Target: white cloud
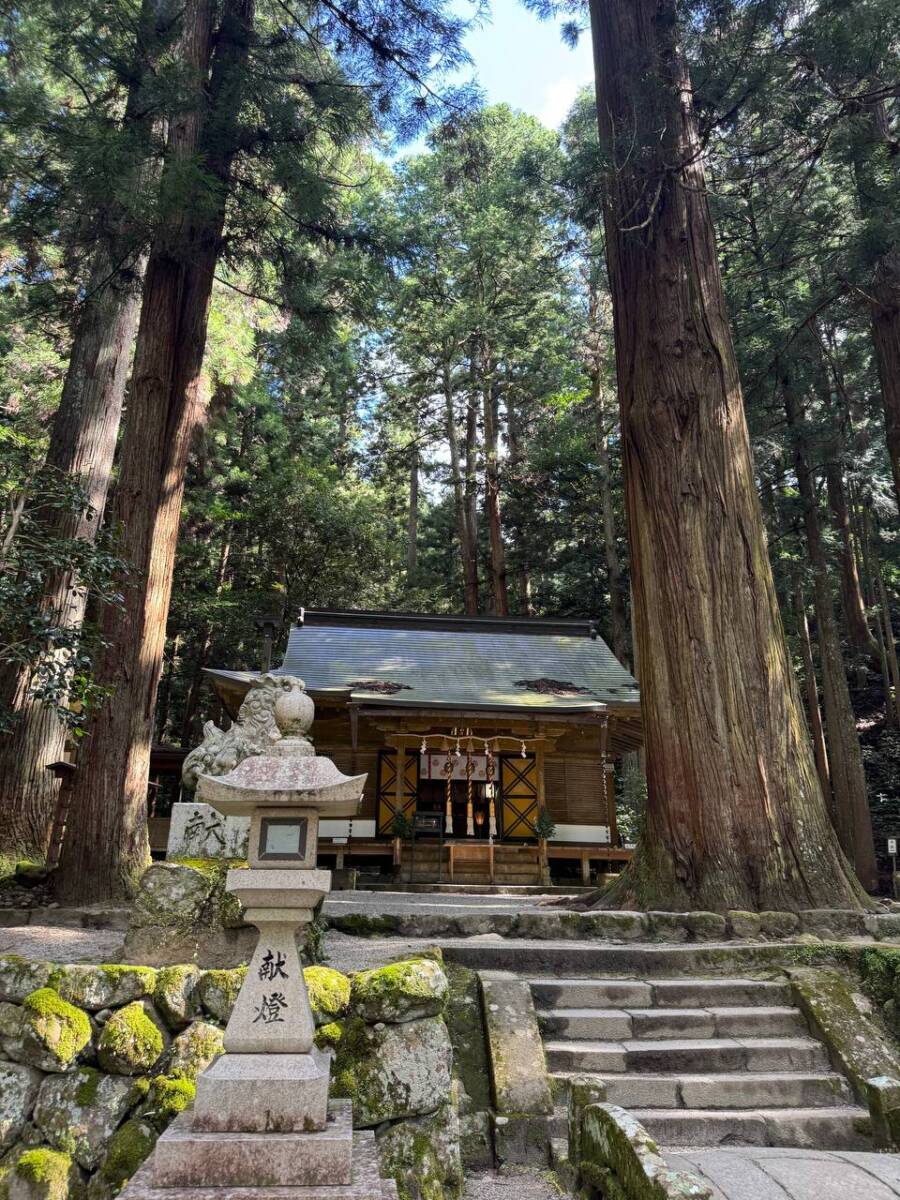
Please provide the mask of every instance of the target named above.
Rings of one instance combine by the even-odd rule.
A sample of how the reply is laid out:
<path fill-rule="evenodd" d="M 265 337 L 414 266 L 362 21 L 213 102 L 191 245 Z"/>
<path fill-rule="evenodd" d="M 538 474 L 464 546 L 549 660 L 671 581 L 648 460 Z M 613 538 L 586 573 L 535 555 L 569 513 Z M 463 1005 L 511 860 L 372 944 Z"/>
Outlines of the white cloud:
<path fill-rule="evenodd" d="M 538 119 L 550 128 L 558 128 L 568 114 L 579 92 L 581 85 L 570 73 L 559 78 L 545 86 L 540 106 L 537 112 Z"/>

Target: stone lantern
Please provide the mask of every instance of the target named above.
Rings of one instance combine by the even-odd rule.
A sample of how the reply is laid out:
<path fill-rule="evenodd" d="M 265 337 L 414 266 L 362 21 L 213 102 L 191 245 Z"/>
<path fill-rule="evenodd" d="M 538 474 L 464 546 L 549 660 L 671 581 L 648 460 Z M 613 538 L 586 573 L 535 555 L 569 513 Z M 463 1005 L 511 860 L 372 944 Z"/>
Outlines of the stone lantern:
<path fill-rule="evenodd" d="M 230 1198 L 237 1187 L 241 1196 L 283 1196 L 285 1188 L 316 1188 L 316 1196 L 353 1196 L 354 1200 L 381 1200 L 392 1191 L 378 1176 L 373 1142 L 364 1135 L 353 1135 L 351 1102 L 328 1099 L 330 1057 L 314 1047 L 314 1024 L 296 941 L 330 887 L 330 872 L 315 868 L 319 818 L 355 816 L 367 776 L 344 777 L 329 758 L 317 756 L 307 736 L 315 711 L 300 679 L 284 678 L 285 690 L 273 709 L 281 736 L 267 753 L 250 756 L 225 776 L 200 775 L 197 796 L 226 816 L 250 816 L 249 868 L 229 870 L 225 887 L 243 903 L 246 920 L 260 930 L 259 940 L 224 1034 L 224 1054 L 198 1078 L 195 1106 L 180 1116 L 160 1138 L 153 1155 L 123 1193 L 131 1200 L 162 1200 L 201 1194 Z"/>

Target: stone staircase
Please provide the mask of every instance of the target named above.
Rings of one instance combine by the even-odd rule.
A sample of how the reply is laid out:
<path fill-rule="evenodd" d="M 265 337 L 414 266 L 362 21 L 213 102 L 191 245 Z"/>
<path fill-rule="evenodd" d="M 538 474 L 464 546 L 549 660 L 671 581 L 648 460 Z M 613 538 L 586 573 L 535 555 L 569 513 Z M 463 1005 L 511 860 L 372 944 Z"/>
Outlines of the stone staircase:
<path fill-rule="evenodd" d="M 607 1100 L 633 1112 L 658 1143 L 672 1147 L 745 1145 L 859 1150 L 871 1149 L 867 1111 L 855 1103 L 846 1080 L 831 1069 L 825 1047 L 812 1036 L 783 979 L 723 978 L 531 978 L 530 983 L 541 1027 L 549 1069 L 564 1094 L 567 1080 L 574 1074 L 594 1074 L 605 1080 Z"/>

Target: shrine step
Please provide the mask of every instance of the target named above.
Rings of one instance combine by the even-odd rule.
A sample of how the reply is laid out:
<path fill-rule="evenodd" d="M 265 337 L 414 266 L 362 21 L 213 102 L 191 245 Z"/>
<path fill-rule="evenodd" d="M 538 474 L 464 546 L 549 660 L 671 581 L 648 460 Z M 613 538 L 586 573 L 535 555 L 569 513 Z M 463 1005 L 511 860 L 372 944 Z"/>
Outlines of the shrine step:
<path fill-rule="evenodd" d="M 854 1104 L 832 1108 L 780 1108 L 736 1111 L 722 1110 L 691 1110 L 637 1109 L 634 1115 L 657 1142 L 668 1147 L 691 1146 L 711 1147 L 726 1144 L 753 1145 L 775 1147 L 825 1148 L 832 1150 L 872 1150 L 868 1113 Z"/>
<path fill-rule="evenodd" d="M 795 1007 L 756 1007 L 691 1009 L 562 1008 L 539 1012 L 541 1032 L 556 1039 L 599 1040 L 686 1038 L 787 1037 L 808 1032 L 801 1013 Z"/>
<path fill-rule="evenodd" d="M 607 1101 L 627 1109 L 672 1109 L 733 1110 L 773 1108 L 829 1108 L 845 1106 L 852 1101 L 851 1089 L 844 1077 L 833 1072 L 759 1072 L 738 1071 L 731 1073 L 682 1074 L 610 1073 L 604 1076 Z M 554 1075 L 558 1092 L 564 1094 L 570 1077 L 563 1072 Z"/>
<path fill-rule="evenodd" d="M 739 1071 L 827 1071 L 828 1062 L 823 1045 L 809 1037 L 790 1038 L 629 1040 L 607 1041 L 547 1040 L 545 1044 L 548 1066 L 552 1071 L 609 1073 L 614 1072 L 667 1073 L 684 1071 L 689 1073 Z"/>
<path fill-rule="evenodd" d="M 790 988 L 785 980 L 776 981 L 745 979 L 653 979 L 645 980 L 587 979 L 556 979 L 536 978 L 529 981 L 537 1008 L 555 1010 L 596 1008 L 601 1009 L 622 1008 L 631 1010 L 649 1007 L 698 1009 L 719 1008 L 776 1007 L 789 1006 L 791 1002 Z"/>

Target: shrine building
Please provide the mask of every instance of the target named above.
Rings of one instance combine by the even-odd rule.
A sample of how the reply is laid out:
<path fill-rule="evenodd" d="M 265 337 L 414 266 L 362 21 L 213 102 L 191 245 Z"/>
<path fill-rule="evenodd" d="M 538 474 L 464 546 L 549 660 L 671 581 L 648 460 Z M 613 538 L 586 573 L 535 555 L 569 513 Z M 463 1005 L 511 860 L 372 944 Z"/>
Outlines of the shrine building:
<path fill-rule="evenodd" d="M 312 733 L 317 753 L 331 757 L 343 773 L 368 775 L 361 813 L 351 821 L 322 822 L 320 848 L 321 865 L 375 865 L 379 859 L 413 881 L 482 884 L 536 884 L 548 881 L 549 872 L 589 879 L 592 866 L 602 869 L 631 856 L 620 844 L 616 826 L 616 764 L 623 754 L 640 749 L 642 738 L 638 684 L 614 656 L 591 621 L 393 614 L 378 612 L 305 610 L 291 632 L 282 666 L 272 673 L 300 676 L 317 707 Z M 229 713 L 235 717 L 253 675 L 212 669 L 207 673 Z"/>

